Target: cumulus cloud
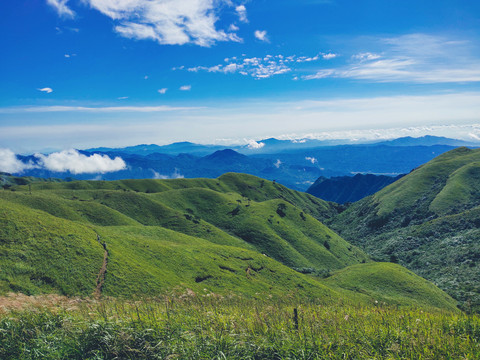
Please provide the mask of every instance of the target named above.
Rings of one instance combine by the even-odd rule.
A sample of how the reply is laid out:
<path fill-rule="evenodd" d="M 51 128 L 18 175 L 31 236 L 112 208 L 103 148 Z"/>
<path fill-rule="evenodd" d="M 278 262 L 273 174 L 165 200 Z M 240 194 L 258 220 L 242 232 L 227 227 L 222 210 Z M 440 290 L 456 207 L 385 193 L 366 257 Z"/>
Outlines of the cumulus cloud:
<path fill-rule="evenodd" d="M 245 140 L 247 143 L 247 148 L 250 149 L 260 149 L 264 147 L 265 145 L 265 143 L 261 142 L 256 142 L 255 140 L 251 139 L 250 140 L 246 139 Z"/>
<path fill-rule="evenodd" d="M 274 164 L 274 166 L 278 169 L 282 163 L 283 162 L 279 159 L 277 159 L 277 160 Z"/>
<path fill-rule="evenodd" d="M 39 88 L 38 90 L 42 92 L 48 93 L 48 94 L 53 92 L 53 89 L 49 87 L 44 87 L 46 88 Z"/>
<path fill-rule="evenodd" d="M 300 63 L 305 62 L 317 61 L 319 59 L 319 55 L 317 55 L 313 57 L 308 57 L 304 56 L 298 57 L 296 60 L 296 62 Z"/>
<path fill-rule="evenodd" d="M 162 89 L 158 89 L 158 93 L 163 94 L 165 94 L 167 92 L 168 88 L 160 88 Z"/>
<path fill-rule="evenodd" d="M 30 169 L 36 166 L 31 163 L 25 163 L 18 159 L 16 155 L 12 151 L 8 149 L 4 149 L 0 148 L 0 171 L 10 173 L 20 173 L 27 169 Z"/>
<path fill-rule="evenodd" d="M 268 78 L 277 75 L 284 74 L 293 70 L 296 64 L 300 63 L 311 62 L 319 60 L 321 56 L 317 55 L 312 57 L 304 56 L 299 57 L 294 55 L 286 56 L 279 54 L 277 55 L 267 55 L 263 57 L 247 57 L 243 55 L 239 57 L 233 57 L 224 59 L 224 63 L 210 66 L 197 66 L 186 69 L 190 72 L 198 72 L 203 71 L 213 73 L 221 73 L 228 74 L 235 73 L 260 79 Z M 183 70 L 185 67 L 176 67 L 172 70 Z"/>
<path fill-rule="evenodd" d="M 267 42 L 269 40 L 267 36 L 267 31 L 256 30 L 254 33 L 255 38 L 259 39 L 258 40 Z"/>
<path fill-rule="evenodd" d="M 35 156 L 38 160 L 40 166 L 48 170 L 58 172 L 69 172 L 73 174 L 92 173 L 104 173 L 117 171 L 125 169 L 126 165 L 124 161 L 121 157 L 116 157 L 112 160 L 108 155 L 93 154 L 89 156 L 80 153 L 76 150 L 72 149 L 54 153 L 47 155 L 37 153 Z"/>
<path fill-rule="evenodd" d="M 317 163 L 317 159 L 313 157 L 305 157 L 305 160 L 309 161 L 313 164 Z"/>
<path fill-rule="evenodd" d="M 64 17 L 72 18 L 75 16 L 75 12 L 69 8 L 67 4 L 68 0 L 47 0 L 47 4 L 54 8 L 58 14 L 59 16 Z"/>
<path fill-rule="evenodd" d="M 338 55 L 334 53 L 324 53 L 326 54 L 322 54 L 322 58 L 326 60 L 329 60 L 337 57 Z"/>
<path fill-rule="evenodd" d="M 181 91 L 190 91 L 191 89 L 191 85 L 184 85 L 179 88 Z"/>
<path fill-rule="evenodd" d="M 151 169 L 153 173 L 154 174 L 153 179 L 177 179 L 184 178 L 184 175 L 180 174 L 178 169 L 175 169 L 174 173 L 170 175 L 165 175 L 161 174 L 153 169 Z"/>
<path fill-rule="evenodd" d="M 240 21 L 243 22 L 248 22 L 247 15 L 246 7 L 244 5 L 240 5 L 236 7 L 235 10 L 236 11 Z"/>
<path fill-rule="evenodd" d="M 169 176 L 167 175 L 163 175 L 158 172 L 154 171 L 156 170 L 151 169 L 153 173 L 153 179 L 169 179 Z"/>
<path fill-rule="evenodd" d="M 233 3 L 214 0 L 184 0 L 180 1 L 164 0 L 84 0 L 93 8 L 112 19 L 115 24 L 115 31 L 125 37 L 140 40 L 154 40 L 161 44 L 180 45 L 192 43 L 202 46 L 210 46 L 219 41 L 242 41 L 233 31 L 227 31 L 216 28 L 220 10 L 225 5 L 234 7 Z M 237 14 L 246 14 L 243 5 L 236 7 Z"/>
<path fill-rule="evenodd" d="M 352 55 L 352 58 L 357 60 L 364 61 L 368 61 L 375 60 L 380 58 L 382 57 L 378 54 L 376 54 L 369 52 L 362 52 L 364 53 L 360 53 Z"/>

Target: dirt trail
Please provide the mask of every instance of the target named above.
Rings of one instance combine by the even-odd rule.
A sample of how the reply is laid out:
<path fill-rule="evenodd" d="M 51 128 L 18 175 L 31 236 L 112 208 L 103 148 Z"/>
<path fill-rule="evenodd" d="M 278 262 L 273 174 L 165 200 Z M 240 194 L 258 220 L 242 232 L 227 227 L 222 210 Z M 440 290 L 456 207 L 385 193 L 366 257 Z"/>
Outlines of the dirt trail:
<path fill-rule="evenodd" d="M 105 280 L 105 275 L 107 270 L 108 258 L 109 254 L 107 248 L 107 246 L 105 242 L 101 243 L 100 237 L 97 233 L 97 240 L 103 247 L 105 251 L 104 252 L 104 257 L 103 261 L 102 266 L 97 277 L 97 279 L 96 284 L 97 282 L 96 288 L 94 292 L 94 297 L 98 299 L 102 294 L 102 290 Z"/>

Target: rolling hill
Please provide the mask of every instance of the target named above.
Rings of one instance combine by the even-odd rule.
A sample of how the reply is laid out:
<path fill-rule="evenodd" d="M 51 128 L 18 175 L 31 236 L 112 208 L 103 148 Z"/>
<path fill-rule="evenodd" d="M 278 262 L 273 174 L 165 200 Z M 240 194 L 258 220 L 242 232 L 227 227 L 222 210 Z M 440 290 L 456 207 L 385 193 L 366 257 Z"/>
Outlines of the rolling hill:
<path fill-rule="evenodd" d="M 348 241 L 364 249 L 376 259 L 392 261 L 396 261 L 433 282 L 456 298 L 462 301 L 465 307 L 480 307 L 480 285 L 477 280 L 480 273 L 480 228 L 480 149 L 473 150 L 461 147 L 443 154 L 416 169 L 373 195 L 359 201 L 327 223 Z"/>
<path fill-rule="evenodd" d="M 378 299 L 392 304 L 455 309 L 455 301 L 434 286 L 399 266 L 373 263 L 363 251 L 347 242 L 316 219 L 331 219 L 337 212 L 336 206 L 306 194 L 290 190 L 278 184 L 248 175 L 229 173 L 217 179 L 135 180 L 110 181 L 39 182 L 15 186 L 0 192 L 0 293 L 12 291 L 34 294 L 57 292 L 65 295 L 98 296 L 156 296 L 173 291 L 181 293 L 191 291 L 197 294 L 213 293 L 223 295 L 234 294 L 251 297 L 270 295 L 279 298 L 287 294 L 325 301 L 350 301 L 368 303 Z M 383 294 L 382 289 L 369 282 L 371 271 L 382 271 L 387 267 L 390 272 L 387 281 L 399 292 Z M 327 276 L 338 271 L 345 275 L 338 282 Z M 414 300 L 411 295 L 418 288 L 423 289 Z M 405 285 L 405 275 L 412 285 Z M 347 285 L 359 282 L 357 287 Z"/>

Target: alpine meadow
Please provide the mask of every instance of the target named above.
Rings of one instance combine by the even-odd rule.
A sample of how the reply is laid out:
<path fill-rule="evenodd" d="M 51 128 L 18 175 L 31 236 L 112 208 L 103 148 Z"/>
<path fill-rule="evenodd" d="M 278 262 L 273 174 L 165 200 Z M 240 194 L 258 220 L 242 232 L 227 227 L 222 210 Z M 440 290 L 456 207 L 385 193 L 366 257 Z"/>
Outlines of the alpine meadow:
<path fill-rule="evenodd" d="M 9 0 L 0 2 L 0 360 L 212 359 L 219 360 L 434 360 L 480 360 L 480 2 L 468 0 L 381 1 L 329 0 Z"/>

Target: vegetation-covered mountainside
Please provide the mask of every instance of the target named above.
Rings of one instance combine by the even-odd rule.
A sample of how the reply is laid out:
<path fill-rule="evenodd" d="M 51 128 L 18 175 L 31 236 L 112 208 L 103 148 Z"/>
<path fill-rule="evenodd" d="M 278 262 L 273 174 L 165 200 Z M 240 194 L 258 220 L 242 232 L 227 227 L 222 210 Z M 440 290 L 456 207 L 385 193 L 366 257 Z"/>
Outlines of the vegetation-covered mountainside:
<path fill-rule="evenodd" d="M 402 177 L 404 175 L 399 175 L 395 177 L 391 176 L 368 174 L 357 174 L 353 176 L 344 176 L 328 178 L 324 177 L 318 178 L 306 192 L 327 201 L 330 201 L 342 204 L 349 202 L 355 202 L 367 196 L 371 195 L 392 183 Z"/>
<path fill-rule="evenodd" d="M 453 296 L 463 302 L 465 307 L 480 307 L 480 262 L 480 151 L 462 147 L 448 152 L 421 166 L 402 178 L 371 196 L 359 201 L 329 222 L 329 225 L 348 241 L 363 248 L 376 259 L 396 261 L 433 282 Z"/>
<path fill-rule="evenodd" d="M 348 243 L 315 218 L 329 219 L 337 212 L 335 206 L 309 195 L 290 190 L 278 184 L 247 175 L 229 173 L 215 179 L 144 180 L 51 182 L 39 182 L 15 186 L 0 192 L 0 292 L 16 291 L 31 294 L 57 292 L 66 295 L 156 296 L 170 291 L 224 294 L 235 293 L 250 296 L 261 294 L 279 297 L 289 293 L 299 297 L 319 298 L 324 301 L 341 299 L 360 302 L 383 301 L 394 304 L 455 309 L 455 301 L 431 284 L 399 266 L 371 262 L 364 252 Z M 370 276 L 375 269 L 380 273 L 388 269 L 388 280 Z M 343 271 L 339 281 L 323 278 L 339 270 Z M 385 280 L 389 283 L 393 293 L 384 293 L 381 285 Z"/>

